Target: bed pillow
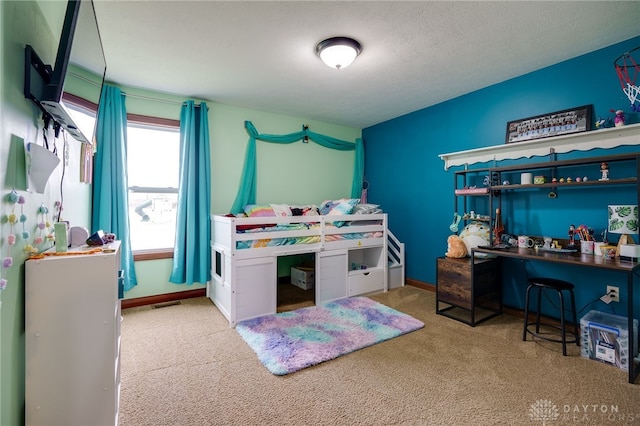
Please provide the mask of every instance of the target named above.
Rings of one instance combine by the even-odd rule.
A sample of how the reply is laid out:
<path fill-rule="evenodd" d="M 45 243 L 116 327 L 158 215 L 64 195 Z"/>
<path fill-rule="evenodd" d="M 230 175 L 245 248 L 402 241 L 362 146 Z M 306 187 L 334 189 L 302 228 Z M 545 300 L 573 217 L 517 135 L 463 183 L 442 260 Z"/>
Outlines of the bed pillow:
<path fill-rule="evenodd" d="M 352 214 L 371 214 L 382 213 L 382 209 L 380 209 L 378 204 L 357 204 L 353 209 Z"/>
<path fill-rule="evenodd" d="M 341 200 L 325 201 L 320 209 L 320 213 L 326 216 L 339 215 L 346 215 L 351 214 L 355 205 L 359 202 L 359 199 L 339 199 Z M 337 227 L 341 227 L 346 223 L 343 221 L 336 221 L 332 223 Z"/>
<path fill-rule="evenodd" d="M 358 205 L 359 199 L 344 199 L 332 200 L 328 200 L 323 202 L 320 208 L 320 213 L 323 215 L 340 215 L 351 214 L 355 205 Z"/>
<path fill-rule="evenodd" d="M 275 213 L 273 209 L 270 205 L 262 205 L 253 204 L 245 206 L 244 210 L 245 214 L 249 217 L 274 217 Z"/>
<path fill-rule="evenodd" d="M 289 206 L 284 204 L 270 204 L 270 205 L 274 212 L 274 215 L 279 217 L 292 216 L 292 212 Z"/>

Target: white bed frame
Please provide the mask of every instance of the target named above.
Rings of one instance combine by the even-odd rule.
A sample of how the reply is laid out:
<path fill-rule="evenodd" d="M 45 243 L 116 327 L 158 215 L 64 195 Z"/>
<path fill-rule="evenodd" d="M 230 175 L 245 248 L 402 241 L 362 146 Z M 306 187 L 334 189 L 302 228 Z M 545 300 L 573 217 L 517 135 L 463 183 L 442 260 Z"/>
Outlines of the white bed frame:
<path fill-rule="evenodd" d="M 387 214 L 378 214 L 333 216 L 302 216 L 241 218 L 218 215 L 211 215 L 212 231 L 212 279 L 207 285 L 207 295 L 228 320 L 231 327 L 243 320 L 275 313 L 277 308 L 277 257 L 309 253 L 315 253 L 315 302 L 320 303 L 352 296 L 383 291 L 404 285 L 404 246 L 387 229 Z M 317 237 L 314 243 L 237 249 L 237 242 L 288 237 Z M 236 229 L 240 225 L 290 224 L 309 223 L 316 225 L 308 229 L 238 233 Z M 370 233 L 379 232 L 379 237 L 330 241 L 331 236 L 352 233 Z M 345 221 L 353 224 L 340 227 L 329 225 L 335 221 Z M 366 265 L 366 269 L 351 270 L 353 264 Z M 352 225 L 358 222 L 367 223 L 362 225 Z M 375 221 L 379 224 L 370 224 Z"/>

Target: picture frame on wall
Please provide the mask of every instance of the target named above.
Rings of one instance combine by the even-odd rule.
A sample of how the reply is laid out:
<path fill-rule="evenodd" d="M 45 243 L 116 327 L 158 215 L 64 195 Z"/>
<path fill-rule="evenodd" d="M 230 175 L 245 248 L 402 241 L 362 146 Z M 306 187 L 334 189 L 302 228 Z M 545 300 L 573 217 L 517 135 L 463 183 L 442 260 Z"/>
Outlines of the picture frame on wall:
<path fill-rule="evenodd" d="M 93 147 L 90 145 L 82 143 L 81 145 L 80 172 L 80 183 L 92 183 L 93 167 Z"/>
<path fill-rule="evenodd" d="M 521 142 L 587 131 L 591 130 L 592 123 L 593 109 L 592 104 L 583 106 L 517 120 L 509 121 L 506 128 L 506 144 Z"/>

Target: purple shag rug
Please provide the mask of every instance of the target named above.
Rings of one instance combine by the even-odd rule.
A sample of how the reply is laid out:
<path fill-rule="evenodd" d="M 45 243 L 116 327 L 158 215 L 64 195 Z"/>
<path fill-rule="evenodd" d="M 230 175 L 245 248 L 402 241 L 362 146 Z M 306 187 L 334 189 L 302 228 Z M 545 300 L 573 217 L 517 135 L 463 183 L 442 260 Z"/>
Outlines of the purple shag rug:
<path fill-rule="evenodd" d="M 410 316 L 365 297 L 351 297 L 293 311 L 269 315 L 243 321 L 236 325 L 236 330 L 256 354 L 264 366 L 274 375 L 285 375 L 352 352 L 424 327 L 424 323 Z"/>

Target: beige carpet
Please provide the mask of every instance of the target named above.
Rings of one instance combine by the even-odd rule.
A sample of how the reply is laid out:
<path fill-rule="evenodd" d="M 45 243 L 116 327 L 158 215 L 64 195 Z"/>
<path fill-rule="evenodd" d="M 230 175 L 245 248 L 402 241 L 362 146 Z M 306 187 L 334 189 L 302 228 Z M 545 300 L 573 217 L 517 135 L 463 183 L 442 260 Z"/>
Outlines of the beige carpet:
<path fill-rule="evenodd" d="M 568 357 L 562 357 L 560 344 L 522 341 L 522 321 L 506 314 L 473 328 L 435 313 L 434 293 L 407 286 L 370 297 L 425 322 L 423 329 L 286 376 L 273 376 L 258 360 L 256 356 L 207 298 L 183 300 L 181 304 L 162 308 L 140 307 L 123 311 L 120 425 L 469 425 L 586 424 L 640 424 L 640 385 L 627 384 L 627 373 L 614 367 L 581 357 L 578 346 L 570 346 Z"/>

